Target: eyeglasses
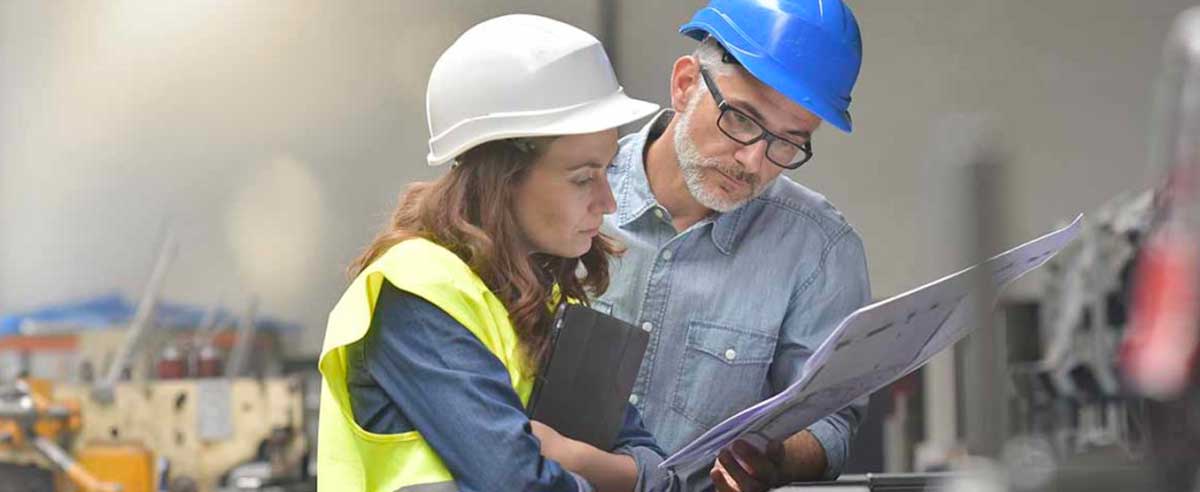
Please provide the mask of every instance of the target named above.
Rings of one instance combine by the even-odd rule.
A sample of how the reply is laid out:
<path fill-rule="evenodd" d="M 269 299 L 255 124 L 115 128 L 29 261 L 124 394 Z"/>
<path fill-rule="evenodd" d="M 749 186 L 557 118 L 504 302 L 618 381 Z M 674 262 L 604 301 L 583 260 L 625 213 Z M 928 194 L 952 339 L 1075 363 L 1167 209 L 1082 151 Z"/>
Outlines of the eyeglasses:
<path fill-rule="evenodd" d="M 791 170 L 797 169 L 812 158 L 812 147 L 810 141 L 798 144 L 771 133 L 751 117 L 740 110 L 729 105 L 720 92 L 706 68 L 700 66 L 699 71 L 720 112 L 717 122 L 718 128 L 730 139 L 743 145 L 750 145 L 764 139 L 768 142 L 766 153 L 767 159 L 777 166 Z"/>

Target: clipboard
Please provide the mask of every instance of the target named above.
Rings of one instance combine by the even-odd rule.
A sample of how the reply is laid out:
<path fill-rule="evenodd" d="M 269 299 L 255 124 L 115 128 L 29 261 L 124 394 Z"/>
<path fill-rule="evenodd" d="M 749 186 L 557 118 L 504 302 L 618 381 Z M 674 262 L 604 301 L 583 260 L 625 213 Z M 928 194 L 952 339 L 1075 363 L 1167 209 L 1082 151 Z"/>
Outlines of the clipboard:
<path fill-rule="evenodd" d="M 544 423 L 566 437 L 584 442 L 606 451 L 611 449 L 623 423 L 626 407 L 650 337 L 648 333 L 630 324 L 582 305 L 563 303 L 558 307 L 551 329 L 551 349 L 536 378 L 526 413 L 531 419 Z"/>

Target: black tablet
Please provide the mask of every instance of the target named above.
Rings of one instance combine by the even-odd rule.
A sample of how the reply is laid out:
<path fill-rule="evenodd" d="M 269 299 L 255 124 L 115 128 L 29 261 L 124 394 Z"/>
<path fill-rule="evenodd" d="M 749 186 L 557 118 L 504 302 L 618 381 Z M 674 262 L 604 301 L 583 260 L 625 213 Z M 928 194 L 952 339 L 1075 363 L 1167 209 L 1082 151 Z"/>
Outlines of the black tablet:
<path fill-rule="evenodd" d="M 625 322 L 582 305 L 563 303 L 557 310 L 551 333 L 551 352 L 544 361 L 538 376 L 526 411 L 531 419 L 544 423 L 566 437 L 585 442 L 605 451 L 610 451 L 623 422 L 625 410 L 649 340 L 649 333 Z"/>

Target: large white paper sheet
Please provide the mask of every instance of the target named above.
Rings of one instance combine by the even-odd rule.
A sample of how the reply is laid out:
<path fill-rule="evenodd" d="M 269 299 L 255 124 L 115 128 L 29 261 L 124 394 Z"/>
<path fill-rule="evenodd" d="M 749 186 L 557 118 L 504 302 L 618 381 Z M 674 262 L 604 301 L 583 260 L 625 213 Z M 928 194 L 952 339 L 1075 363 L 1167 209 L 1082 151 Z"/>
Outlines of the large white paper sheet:
<path fill-rule="evenodd" d="M 1006 285 L 1049 260 L 1078 235 L 1082 213 L 1069 225 L 993 257 L 987 261 L 899 295 L 861 308 L 847 316 L 807 361 L 799 380 L 780 393 L 725 420 L 665 460 L 661 466 L 669 467 L 711 457 L 735 439 L 742 437 L 762 447 L 767 440 L 790 436 L 820 419 L 881 388 L 920 367 L 934 355 L 961 339 L 974 328 L 981 309 L 992 310 L 998 294 Z"/>

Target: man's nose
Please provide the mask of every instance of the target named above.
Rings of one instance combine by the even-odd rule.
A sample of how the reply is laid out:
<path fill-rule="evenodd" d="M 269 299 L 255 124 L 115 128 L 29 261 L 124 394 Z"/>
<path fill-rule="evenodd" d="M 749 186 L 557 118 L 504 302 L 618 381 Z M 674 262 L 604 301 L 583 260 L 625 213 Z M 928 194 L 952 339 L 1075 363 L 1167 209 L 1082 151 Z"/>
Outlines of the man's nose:
<path fill-rule="evenodd" d="M 753 143 L 754 144 L 743 145 L 734 153 L 734 157 L 743 167 L 745 172 L 752 174 L 758 174 L 765 162 L 766 158 L 766 151 L 769 143 L 765 138 Z"/>

